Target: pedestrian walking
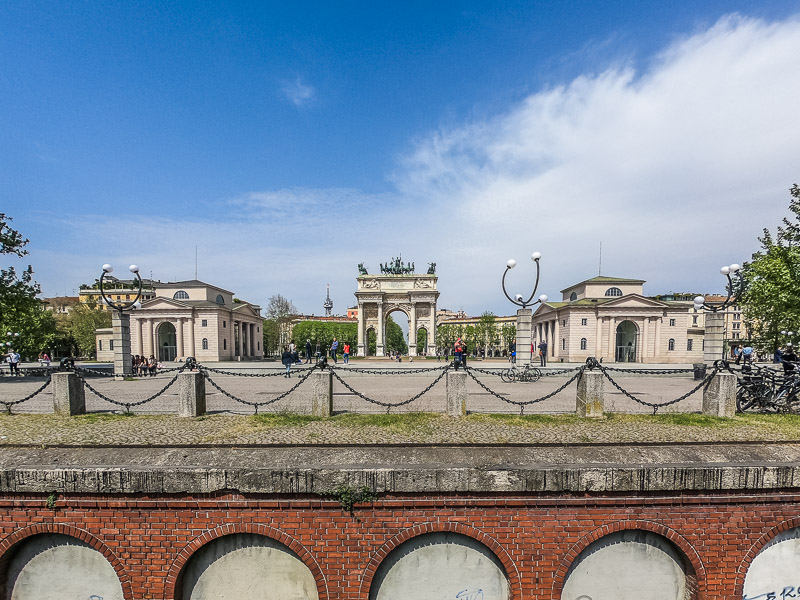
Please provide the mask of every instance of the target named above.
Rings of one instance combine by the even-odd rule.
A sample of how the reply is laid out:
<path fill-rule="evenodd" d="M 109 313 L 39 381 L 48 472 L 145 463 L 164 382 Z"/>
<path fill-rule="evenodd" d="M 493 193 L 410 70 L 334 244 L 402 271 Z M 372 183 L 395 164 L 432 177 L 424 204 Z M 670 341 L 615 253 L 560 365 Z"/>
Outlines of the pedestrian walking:
<path fill-rule="evenodd" d="M 282 355 L 282 363 L 286 368 L 284 377 L 289 378 L 291 377 L 290 372 L 293 360 L 292 359 L 292 355 L 288 347 L 284 347 Z"/>
<path fill-rule="evenodd" d="M 455 366 L 460 366 L 463 356 L 463 343 L 461 337 L 458 337 L 454 345 L 454 358 L 457 365 Z"/>
<path fill-rule="evenodd" d="M 10 369 L 12 374 L 20 375 L 19 366 L 21 359 L 20 354 L 13 349 L 9 353 L 9 363 Z"/>
<path fill-rule="evenodd" d="M 330 352 L 332 358 L 335 364 L 336 362 L 337 364 L 337 354 L 339 343 L 336 337 L 334 337 L 331 345 Z"/>
<path fill-rule="evenodd" d="M 538 346 L 539 353 L 540 359 L 540 366 L 545 368 L 547 359 L 547 350 L 548 346 L 546 342 L 542 341 Z"/>
<path fill-rule="evenodd" d="M 743 359 L 745 364 L 749 364 L 753 361 L 754 357 L 754 352 L 752 347 L 749 345 L 743 348 L 742 353 Z"/>
<path fill-rule="evenodd" d="M 305 346 L 306 360 L 306 364 L 310 364 L 312 355 L 312 347 L 310 339 L 308 337 Z"/>
<path fill-rule="evenodd" d="M 344 364 L 349 364 L 350 347 L 349 343 L 345 342 L 343 346 L 343 360 Z"/>

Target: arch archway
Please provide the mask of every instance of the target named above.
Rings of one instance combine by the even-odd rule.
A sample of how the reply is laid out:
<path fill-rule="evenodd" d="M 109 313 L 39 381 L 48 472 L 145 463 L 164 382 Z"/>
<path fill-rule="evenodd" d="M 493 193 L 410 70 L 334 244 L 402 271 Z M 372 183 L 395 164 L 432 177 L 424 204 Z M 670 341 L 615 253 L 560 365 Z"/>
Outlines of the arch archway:
<path fill-rule="evenodd" d="M 365 356 L 375 356 L 376 354 L 377 336 L 375 328 L 370 327 L 366 333 L 366 341 Z"/>
<path fill-rule="evenodd" d="M 417 353 L 419 355 L 427 355 L 428 339 L 428 330 L 426 326 L 421 326 L 417 328 L 415 337 Z M 408 337 L 411 338 L 411 335 Z"/>
<path fill-rule="evenodd" d="M 384 332 L 384 349 L 386 354 L 392 355 L 398 351 L 402 356 L 408 353 L 411 343 L 410 336 L 406 333 L 410 331 L 410 319 L 408 313 L 401 306 L 390 310 L 385 313 Z"/>
<path fill-rule="evenodd" d="M 158 353 L 159 361 L 166 362 L 170 362 L 175 360 L 177 356 L 177 336 L 175 326 L 169 322 L 163 322 L 158 327 L 157 333 L 158 349 Z"/>
<path fill-rule="evenodd" d="M 627 320 L 620 322 L 616 329 L 616 346 L 615 358 L 616 362 L 637 362 L 638 358 L 638 327 L 633 321 Z"/>

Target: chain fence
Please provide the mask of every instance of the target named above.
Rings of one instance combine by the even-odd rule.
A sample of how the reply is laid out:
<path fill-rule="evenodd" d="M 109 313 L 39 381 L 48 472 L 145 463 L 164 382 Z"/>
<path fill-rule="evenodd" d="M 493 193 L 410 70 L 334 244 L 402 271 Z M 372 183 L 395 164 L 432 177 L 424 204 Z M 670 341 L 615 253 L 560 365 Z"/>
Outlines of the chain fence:
<path fill-rule="evenodd" d="M 38 389 L 22 398 L 15 400 L 0 400 L 0 403 L 4 406 L 7 413 L 11 414 L 13 406 L 21 404 L 34 398 L 43 392 L 50 384 L 52 380 L 52 376 L 48 372 L 46 381 Z"/>
<path fill-rule="evenodd" d="M 242 404 L 250 406 L 254 408 L 254 414 L 258 414 L 259 408 L 272 404 L 288 396 L 303 384 L 317 368 L 316 365 L 309 369 L 303 369 L 304 373 L 300 378 L 297 383 L 288 390 L 271 399 L 263 401 L 252 401 L 243 399 L 225 390 L 210 377 L 209 372 L 214 372 L 215 370 L 209 369 L 201 365 L 198 365 L 199 370 L 202 374 L 205 380 L 221 393 L 231 399 Z M 249 375 L 247 374 L 237 373 L 231 372 L 230 374 L 244 377 Z M 282 372 L 277 375 L 286 376 Z"/>
<path fill-rule="evenodd" d="M 356 370 L 335 368 L 331 369 L 333 377 L 349 391 L 358 397 L 372 404 L 386 408 L 387 415 L 393 408 L 407 405 L 419 399 L 432 389 L 446 374 L 451 368 L 450 364 L 443 367 L 428 369 L 387 369 L 387 375 L 397 375 L 399 371 L 403 374 L 413 374 L 422 372 L 429 373 L 440 371 L 439 375 L 425 388 L 418 393 L 404 401 L 394 403 L 386 402 L 374 399 L 356 390 L 350 385 L 339 375 L 338 371 L 347 372 L 356 372 Z M 361 372 L 370 371 L 368 370 L 362 370 Z"/>
<path fill-rule="evenodd" d="M 83 376 L 78 375 L 85 388 L 90 392 L 99 398 L 105 401 L 118 406 L 124 407 L 126 412 L 130 412 L 131 407 L 141 406 L 150 402 L 163 395 L 177 380 L 180 373 L 184 369 L 179 369 L 175 376 L 164 386 L 160 390 L 144 399 L 139 401 L 121 401 L 113 399 L 99 391 L 89 384 Z"/>

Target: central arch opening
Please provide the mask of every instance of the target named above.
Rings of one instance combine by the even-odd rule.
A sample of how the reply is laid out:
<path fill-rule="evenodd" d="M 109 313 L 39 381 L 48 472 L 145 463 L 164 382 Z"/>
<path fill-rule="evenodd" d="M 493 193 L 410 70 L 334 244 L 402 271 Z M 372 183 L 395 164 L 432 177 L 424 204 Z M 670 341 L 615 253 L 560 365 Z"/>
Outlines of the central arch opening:
<path fill-rule="evenodd" d="M 158 326 L 158 348 L 159 360 L 162 362 L 175 361 L 177 354 L 176 332 L 174 324 L 165 322 Z"/>
<path fill-rule="evenodd" d="M 409 323 L 408 316 L 401 310 L 393 310 L 387 314 L 384 332 L 384 354 L 389 355 L 398 352 L 402 355 L 408 354 L 408 335 Z"/>
<path fill-rule="evenodd" d="M 618 326 L 616 332 L 616 362 L 636 362 L 637 358 L 637 345 L 638 329 L 635 323 L 629 320 L 624 320 Z"/>

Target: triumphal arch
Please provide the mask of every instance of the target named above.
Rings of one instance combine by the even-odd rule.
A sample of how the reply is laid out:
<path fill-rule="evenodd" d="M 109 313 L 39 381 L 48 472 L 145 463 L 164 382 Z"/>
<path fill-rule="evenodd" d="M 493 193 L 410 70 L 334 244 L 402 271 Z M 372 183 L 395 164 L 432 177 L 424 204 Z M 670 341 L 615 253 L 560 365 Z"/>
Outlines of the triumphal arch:
<path fill-rule="evenodd" d="M 426 274 L 415 273 L 414 263 L 403 263 L 401 258 L 393 259 L 388 263 L 380 265 L 380 275 L 370 275 L 363 264 L 359 264 L 358 288 L 355 294 L 358 304 L 358 355 L 363 356 L 367 355 L 369 332 L 373 330 L 376 336 L 376 356 L 386 356 L 384 343 L 387 317 L 395 311 L 401 311 L 407 316 L 409 324 L 409 355 L 416 356 L 422 354 L 435 354 L 436 344 L 436 313 L 438 296 L 435 263 L 430 263 Z M 427 334 L 426 348 L 417 348 L 417 332 L 423 328 Z"/>

